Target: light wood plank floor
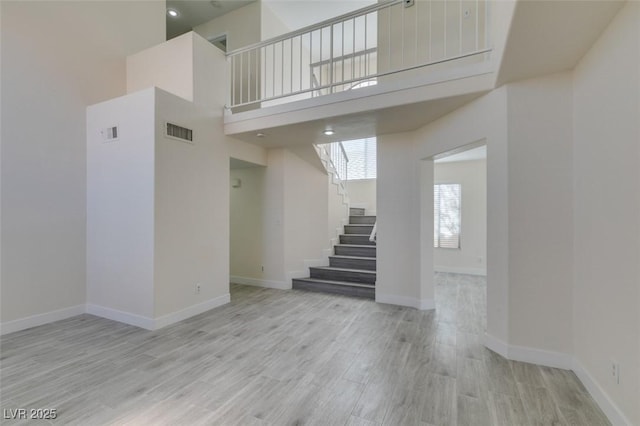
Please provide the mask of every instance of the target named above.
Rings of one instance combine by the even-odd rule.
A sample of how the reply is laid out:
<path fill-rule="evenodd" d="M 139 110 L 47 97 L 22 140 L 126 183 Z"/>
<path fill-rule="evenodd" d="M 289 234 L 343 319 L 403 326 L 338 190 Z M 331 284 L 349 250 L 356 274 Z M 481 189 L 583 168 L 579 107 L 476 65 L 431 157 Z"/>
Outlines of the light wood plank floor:
<path fill-rule="evenodd" d="M 107 424 L 147 425 L 282 425 L 293 424 L 332 425 L 604 425 L 609 423 L 574 374 L 567 371 L 508 361 L 483 347 L 480 340 L 485 328 L 485 280 L 477 277 L 452 274 L 436 274 L 436 312 L 425 312 L 346 297 L 296 291 L 283 291 L 232 285 L 232 303 L 153 333 L 89 315 L 81 316 L 8 335 L 1 338 L 1 408 L 57 408 L 58 418 L 52 424 L 102 425 Z"/>

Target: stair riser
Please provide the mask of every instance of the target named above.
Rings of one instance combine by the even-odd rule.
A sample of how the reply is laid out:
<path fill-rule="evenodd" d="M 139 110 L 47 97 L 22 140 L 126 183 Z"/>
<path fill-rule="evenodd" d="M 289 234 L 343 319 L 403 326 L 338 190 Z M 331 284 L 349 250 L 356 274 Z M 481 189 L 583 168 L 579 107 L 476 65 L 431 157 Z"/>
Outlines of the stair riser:
<path fill-rule="evenodd" d="M 360 297 L 372 299 L 375 299 L 375 289 L 371 289 L 358 287 L 353 287 L 334 285 L 327 283 L 312 283 L 294 279 L 293 282 L 293 288 L 295 289 L 327 293 L 337 294 L 355 297 Z"/>
<path fill-rule="evenodd" d="M 376 246 L 366 247 L 345 247 L 335 246 L 335 255 L 352 256 L 367 257 L 371 257 L 376 258 Z"/>
<path fill-rule="evenodd" d="M 376 221 L 376 217 L 374 216 L 361 216 L 355 215 L 357 216 L 350 216 L 349 219 L 349 223 L 352 224 L 369 224 L 373 225 Z"/>
<path fill-rule="evenodd" d="M 345 224 L 344 229 L 345 234 L 365 234 L 370 235 L 373 229 L 373 225 L 369 226 L 360 226 L 358 225 L 354 226 L 350 225 L 346 225 Z"/>
<path fill-rule="evenodd" d="M 359 269 L 375 271 L 376 269 L 376 258 L 366 259 L 352 259 L 336 258 L 330 257 L 330 267 L 353 269 Z"/>
<path fill-rule="evenodd" d="M 365 212 L 365 209 L 363 208 L 350 208 L 349 214 L 351 215 L 349 216 L 364 216 Z"/>
<path fill-rule="evenodd" d="M 310 268 L 311 278 L 335 281 L 342 281 L 374 285 L 376 280 L 376 273 L 367 273 L 347 271 L 331 270 L 324 269 Z"/>
<path fill-rule="evenodd" d="M 366 245 L 375 245 L 375 242 L 369 241 L 369 235 L 351 235 L 345 234 L 347 235 L 340 235 L 340 243 L 343 244 Z"/>

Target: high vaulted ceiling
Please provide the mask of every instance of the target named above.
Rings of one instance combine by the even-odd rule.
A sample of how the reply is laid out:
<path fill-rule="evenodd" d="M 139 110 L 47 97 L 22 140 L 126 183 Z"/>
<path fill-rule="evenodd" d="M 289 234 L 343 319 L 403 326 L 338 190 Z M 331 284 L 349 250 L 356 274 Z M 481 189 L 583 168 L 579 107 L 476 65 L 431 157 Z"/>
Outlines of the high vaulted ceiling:
<path fill-rule="evenodd" d="M 167 40 L 190 31 L 194 27 L 246 5 L 257 0 L 167 0 L 167 10 L 172 9 L 176 10 L 180 14 L 176 17 L 166 16 L 167 28 Z"/>
<path fill-rule="evenodd" d="M 552 1 L 536 0 L 519 0 L 517 2 L 497 80 L 497 86 L 516 81 L 572 69 L 591 47 L 624 3 L 623 1 L 609 0 L 556 0 Z"/>

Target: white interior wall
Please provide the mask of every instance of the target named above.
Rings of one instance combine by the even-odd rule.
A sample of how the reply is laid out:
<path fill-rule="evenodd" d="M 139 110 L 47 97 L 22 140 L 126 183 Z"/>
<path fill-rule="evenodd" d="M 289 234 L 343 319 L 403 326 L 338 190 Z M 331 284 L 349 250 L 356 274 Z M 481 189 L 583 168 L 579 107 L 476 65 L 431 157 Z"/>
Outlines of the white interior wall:
<path fill-rule="evenodd" d="M 433 306 L 433 291 L 424 298 L 418 285 L 420 278 L 420 206 L 419 187 L 420 165 L 415 149 L 413 133 L 398 134 L 378 136 L 377 143 L 377 264 L 376 301 L 420 308 Z"/>
<path fill-rule="evenodd" d="M 344 233 L 344 225 L 348 222 L 349 210 L 348 197 L 339 184 L 338 178 L 334 178 L 332 172 L 327 176 L 328 208 L 327 224 L 328 226 L 328 236 L 326 248 L 329 249 L 334 245 L 339 243 L 339 235 Z M 332 253 L 330 250 L 328 254 Z"/>
<path fill-rule="evenodd" d="M 266 167 L 251 167 L 231 170 L 231 180 L 240 179 L 240 187 L 230 189 L 231 216 L 230 221 L 230 272 L 232 282 L 240 281 L 235 277 L 258 279 L 263 279 L 262 265 L 264 265 L 263 254 L 265 250 L 264 231 L 264 218 L 265 212 L 264 203 Z"/>
<path fill-rule="evenodd" d="M 158 89 L 156 93 L 155 182 L 155 257 L 154 268 L 155 296 L 155 317 L 158 318 L 203 304 L 219 305 L 228 301 L 229 286 L 229 164 L 227 146 L 222 127 L 217 122 L 222 112 L 208 110 Z M 171 122 L 193 130 L 193 144 L 165 137 L 163 127 L 165 122 Z M 195 290 L 196 283 L 201 285 L 199 294 Z"/>
<path fill-rule="evenodd" d="M 267 149 L 267 167 L 260 172 L 249 169 L 233 170 L 232 176 L 244 176 L 250 185 L 243 194 L 241 189 L 233 189 L 232 208 L 232 275 L 234 282 L 284 289 L 291 288 L 291 278 L 309 276 L 308 266 L 315 264 L 325 264 L 327 251 L 330 247 L 331 233 L 327 234 L 330 224 L 342 221 L 346 214 L 346 206 L 337 202 L 338 195 L 335 185 L 328 184 L 328 175 L 286 148 Z M 239 208 L 255 209 L 254 212 L 238 212 Z M 254 239 L 251 234 L 259 231 L 263 234 Z M 262 202 L 256 200 L 258 196 L 262 197 Z M 244 255 L 244 260 L 235 258 Z M 246 228 L 238 229 L 243 223 Z"/>
<path fill-rule="evenodd" d="M 365 213 L 368 215 L 376 215 L 376 193 L 377 179 L 364 179 L 362 180 L 350 180 L 346 181 L 346 187 L 350 202 L 350 206 L 353 207 L 365 208 Z"/>
<path fill-rule="evenodd" d="M 273 2 L 262 1 L 261 10 L 261 40 L 267 40 L 292 31 L 292 29 L 283 22 L 273 9 Z"/>
<path fill-rule="evenodd" d="M 285 255 L 284 210 L 285 196 L 284 192 L 285 180 L 285 150 L 281 148 L 267 150 L 267 167 L 265 171 L 265 184 L 263 241 L 271 248 L 266 250 L 263 247 L 264 271 L 264 279 L 269 287 L 290 288 L 291 284 L 286 282 L 285 271 Z"/>
<path fill-rule="evenodd" d="M 227 50 L 230 51 L 261 41 L 261 15 L 262 1 L 255 1 L 243 7 L 234 10 L 210 21 L 194 27 L 192 30 L 208 40 L 219 37 L 223 35 L 227 35 Z"/>
<path fill-rule="evenodd" d="M 86 110 L 87 106 L 125 93 L 125 56 L 163 41 L 165 36 L 165 8 L 162 2 L 45 2 L 1 1 L 2 72 L 2 227 L 1 318 L 4 332 L 79 313 L 86 300 Z"/>
<path fill-rule="evenodd" d="M 91 106 L 87 110 L 87 252 L 87 303 L 92 306 L 92 310 L 109 309 L 151 319 L 154 314 L 154 218 L 155 145 L 154 140 L 155 94 L 153 88 Z M 101 133 L 106 127 L 118 126 L 119 138 L 111 142 L 105 142 Z"/>
<path fill-rule="evenodd" d="M 429 158 L 462 146 L 483 141 L 487 143 L 487 292 L 487 333 L 491 340 L 507 341 L 509 312 L 508 297 L 509 278 L 508 271 L 508 200 L 507 137 L 506 88 L 499 88 L 426 126 L 416 132 L 417 147 L 416 158 Z M 421 287 L 433 297 L 432 276 L 429 269 L 433 264 L 433 257 L 428 255 L 433 246 L 433 176 L 432 167 L 423 166 L 420 193 L 422 209 L 422 257 L 415 261 L 422 262 Z"/>
<path fill-rule="evenodd" d="M 218 49 L 205 39 L 195 32 L 189 32 L 182 35 L 127 57 L 127 94 L 152 87 L 156 87 L 199 105 L 214 110 L 222 110 L 227 100 L 227 88 L 225 84 L 218 84 L 222 81 L 226 81 L 227 71 L 226 57 L 223 52 Z M 222 114 L 217 112 L 216 117 L 222 119 Z"/>
<path fill-rule="evenodd" d="M 573 88 L 574 176 L 573 232 L 574 236 L 573 331 L 575 358 L 592 380 L 592 390 L 601 393 L 618 407 L 626 418 L 616 417 L 618 424 L 640 424 L 640 296 L 640 124 L 640 91 L 640 3 L 628 2 L 574 70 Z M 612 360 L 620 364 L 620 383 L 616 384 L 610 373 Z"/>
<path fill-rule="evenodd" d="M 486 212 L 487 208 L 486 201 L 487 197 L 486 178 L 486 160 L 434 163 L 434 184 L 442 184 L 457 183 L 461 184 L 461 226 L 460 249 L 454 249 L 434 248 L 434 269 L 438 271 L 464 273 L 480 275 L 486 275 L 486 244 L 487 238 L 486 229 L 487 217 Z"/>
<path fill-rule="evenodd" d="M 194 101 L 194 70 L 193 33 L 190 32 L 136 53 L 127 57 L 126 71 L 127 75 L 127 94 L 152 87 L 156 87 L 168 91 L 189 101 Z M 171 66 L 167 66 L 167 61 L 171 61 Z"/>
<path fill-rule="evenodd" d="M 508 85 L 509 243 L 509 343 L 513 345 L 536 348 L 561 354 L 572 354 L 571 324 L 572 317 L 570 308 L 572 297 L 571 284 L 574 279 L 571 266 L 573 259 L 572 248 L 573 232 L 571 223 L 572 219 L 572 131 L 571 127 L 572 103 L 571 73 L 561 73 Z"/>
<path fill-rule="evenodd" d="M 290 278 L 308 276 L 309 272 L 304 261 L 317 261 L 323 258 L 324 251 L 330 247 L 327 238 L 329 204 L 328 206 L 327 174 L 307 162 L 288 150 L 285 150 L 284 193 L 284 216 L 283 220 L 285 240 L 285 275 L 290 286 Z"/>

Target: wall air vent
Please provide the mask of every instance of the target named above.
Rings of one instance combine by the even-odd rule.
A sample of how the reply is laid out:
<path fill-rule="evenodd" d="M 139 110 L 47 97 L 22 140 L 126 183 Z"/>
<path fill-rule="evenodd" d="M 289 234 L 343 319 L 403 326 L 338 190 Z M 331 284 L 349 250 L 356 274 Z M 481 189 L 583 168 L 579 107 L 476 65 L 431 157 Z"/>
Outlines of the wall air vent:
<path fill-rule="evenodd" d="M 101 133 L 102 141 L 103 143 L 114 142 L 112 141 L 117 141 L 119 137 L 119 131 L 118 126 L 112 126 L 114 127 L 109 127 L 101 129 L 100 133 Z"/>
<path fill-rule="evenodd" d="M 167 137 L 177 139 L 181 141 L 185 141 L 193 144 L 193 131 L 187 128 L 179 126 L 175 124 L 167 122 L 165 127 L 166 135 Z"/>

